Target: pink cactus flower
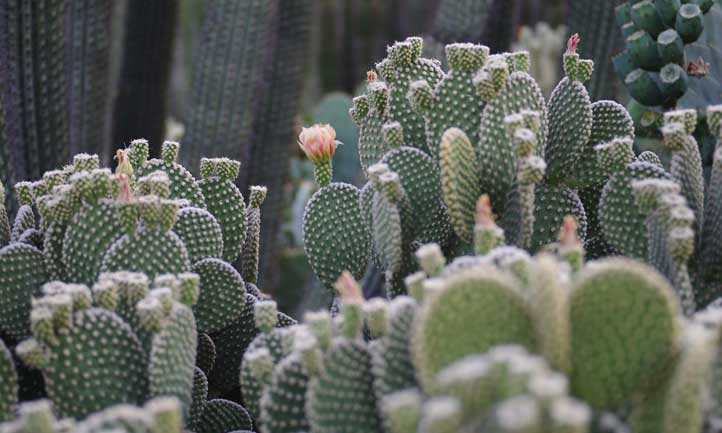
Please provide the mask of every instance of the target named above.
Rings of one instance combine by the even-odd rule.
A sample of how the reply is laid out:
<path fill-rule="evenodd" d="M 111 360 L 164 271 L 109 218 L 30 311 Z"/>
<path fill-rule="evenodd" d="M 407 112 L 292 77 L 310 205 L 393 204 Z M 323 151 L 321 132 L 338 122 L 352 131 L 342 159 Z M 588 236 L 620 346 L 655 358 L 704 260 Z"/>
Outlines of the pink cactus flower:
<path fill-rule="evenodd" d="M 709 74 L 710 64 L 706 62 L 701 56 L 697 61 L 690 61 L 687 66 L 687 71 L 689 75 L 695 77 L 700 78 L 704 77 Z"/>
<path fill-rule="evenodd" d="M 339 277 L 335 285 L 335 287 L 339 294 L 341 299 L 344 304 L 359 304 L 363 303 L 363 297 L 361 288 L 349 271 L 344 271 Z"/>
<path fill-rule="evenodd" d="M 576 54 L 580 40 L 580 36 L 576 33 L 569 38 L 567 45 L 567 49 L 566 53 L 569 54 Z"/>
<path fill-rule="evenodd" d="M 490 201 L 488 194 L 483 194 L 477 202 L 476 209 L 476 213 L 475 220 L 477 225 L 488 228 L 491 227 L 495 227 L 495 223 Z"/>
<path fill-rule="evenodd" d="M 334 153 L 339 142 L 335 140 L 336 134 L 334 128 L 327 124 L 317 124 L 307 128 L 302 128 L 302 132 L 300 133 L 298 143 L 305 154 L 313 163 L 324 163 L 330 161 Z"/>
<path fill-rule="evenodd" d="M 560 233 L 559 243 L 561 247 L 572 248 L 580 246 L 581 242 L 579 238 L 577 233 L 578 225 L 576 219 L 572 216 L 568 215 L 564 217 L 564 218 Z"/>

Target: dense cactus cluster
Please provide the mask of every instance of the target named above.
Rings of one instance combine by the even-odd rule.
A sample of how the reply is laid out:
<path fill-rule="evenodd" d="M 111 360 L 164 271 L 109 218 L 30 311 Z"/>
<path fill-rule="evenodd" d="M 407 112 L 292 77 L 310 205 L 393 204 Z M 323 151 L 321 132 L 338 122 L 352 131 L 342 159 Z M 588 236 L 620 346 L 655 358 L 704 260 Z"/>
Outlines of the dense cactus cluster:
<path fill-rule="evenodd" d="M 323 187 L 309 203 L 305 217 L 305 244 L 310 261 L 322 281 L 329 288 L 344 269 L 359 277 L 369 256 L 386 272 L 389 294 L 403 293 L 402 278 L 417 269 L 412 254 L 420 244 L 434 241 L 452 256 L 472 249 L 475 207 L 480 194 L 487 194 L 505 230 L 507 242 L 534 251 L 554 242 L 564 217 L 570 214 L 577 219 L 580 236 L 589 242 L 593 254 L 603 255 L 608 248 L 598 224 L 596 210 L 602 189 L 613 172 L 604 159 L 596 160 L 596 146 L 609 147 L 618 142 L 631 143 L 635 135 L 631 117 L 621 105 L 611 101 L 592 102 L 584 86 L 592 74 L 593 64 L 577 55 L 578 37 L 571 37 L 564 58 L 565 76 L 547 100 L 529 71 L 530 59 L 527 51 L 490 55 L 488 47 L 465 43 L 450 44 L 445 49 L 450 70 L 443 72 L 438 61 L 421 58 L 422 40 L 413 37 L 389 47 L 389 57 L 377 64 L 378 73 L 370 71 L 367 94 L 356 97 L 350 114 L 360 127 L 359 154 L 369 182 L 360 190 L 339 183 Z M 331 214 L 345 213 L 343 229 L 325 224 Z M 365 253 L 348 254 L 370 243 Z"/>
<path fill-rule="evenodd" d="M 349 117 L 358 127 L 357 157 L 366 182 L 361 188 L 333 180 L 333 163 L 339 142 L 333 125 L 317 124 L 300 130 L 298 144 L 312 164 L 319 188 L 307 204 L 303 222 L 304 246 L 311 266 L 333 298 L 328 310 L 306 312 L 301 323 L 279 311 L 278 303 L 258 288 L 264 199 L 280 192 L 250 185 L 247 201 L 236 182 L 257 176 L 241 173 L 241 162 L 226 158 L 201 158 L 196 177 L 178 161 L 180 144 L 166 140 L 153 160 L 148 140 L 138 139 L 116 153 L 117 168 L 101 168 L 98 155 L 78 153 L 68 165 L 13 185 L 18 209 L 12 216 L 4 206 L 6 189 L 0 183 L 0 433 L 622 433 L 701 433 L 722 432 L 722 104 L 668 111 L 655 118 L 669 162 L 652 151 L 635 153 L 635 112 L 611 100 L 593 101 L 589 94 L 603 93 L 600 82 L 589 85 L 595 63 L 580 56 L 580 36 L 572 34 L 561 59 L 562 79 L 546 93 L 531 72 L 537 57 L 549 61 L 564 38 L 541 26 L 538 33 L 556 39 L 556 49 L 525 38 L 537 55 L 524 51 L 496 53 L 483 44 L 456 42 L 445 46 L 445 60 L 424 58 L 423 38 L 411 37 L 388 47 L 387 57 L 368 72 L 363 94 L 353 99 Z M 720 12 L 711 0 L 636 0 L 616 8 L 627 37 L 627 50 L 616 61 L 635 100 L 671 109 L 686 91 L 687 76 L 707 64 L 688 63 L 687 50 L 710 29 L 703 14 Z M 228 142 L 258 129 L 259 136 L 287 135 L 270 122 L 254 126 L 248 119 L 222 132 L 224 121 L 205 109 L 192 132 L 193 151 L 199 151 L 204 124 Z M 215 4 L 213 19 L 229 24 L 241 18 L 245 9 L 272 12 L 304 26 L 312 1 L 302 1 L 297 14 L 272 2 L 249 5 Z M 463 32 L 476 30 L 461 3 L 476 7 L 491 21 L 514 2 L 443 2 L 439 22 L 469 21 Z M 364 298 L 359 280 L 373 267 L 383 270 L 386 297 Z M 717 144 L 709 171 L 695 136 L 701 117 Z M 602 59 L 613 41 L 606 23 L 605 38 L 589 50 Z M 223 39 L 253 40 L 257 35 L 223 27 Z M 241 68 L 258 76 L 265 66 L 246 61 Z M 256 99 L 254 90 L 237 88 L 239 101 Z M 285 35 L 280 44 L 289 49 L 304 42 Z M 270 92 L 284 100 L 293 96 L 280 87 Z M 269 169 L 253 153 L 254 171 Z M 223 118 L 240 111 L 219 105 Z M 271 42 L 260 39 L 245 52 Z M 212 83 L 217 94 L 228 83 Z M 204 96 L 206 107 L 218 104 Z"/>
<path fill-rule="evenodd" d="M 184 428 L 211 433 L 253 429 L 251 417 L 239 403 L 219 397 L 238 388 L 243 354 L 256 335 L 267 330 L 256 305 L 263 296 L 256 286 L 259 247 L 260 207 L 266 195 L 265 187 L 252 187 L 248 204 L 232 181 L 239 175 L 240 162 L 224 158 L 200 160 L 201 180 L 196 180 L 177 160 L 179 143 L 164 142 L 160 159 L 148 159 L 148 141 L 136 139 L 128 149 L 117 151 L 118 166 L 114 171 L 100 168 L 97 155 L 79 154 L 63 169 L 46 172 L 40 180 L 19 182 L 14 187 L 20 207 L 12 220 L 3 207 L 1 225 L 3 245 L 0 249 L 0 390 L 0 420 L 13 420 L 18 401 L 42 397 L 48 400 L 19 406 L 17 419 L 0 427 L 0 431 L 98 431 L 109 428 L 129 429 L 132 424 L 134 432 L 180 432 Z M 294 320 L 272 309 L 272 326 L 288 327 Z M 152 415 L 159 410 L 168 427 L 155 426 Z"/>

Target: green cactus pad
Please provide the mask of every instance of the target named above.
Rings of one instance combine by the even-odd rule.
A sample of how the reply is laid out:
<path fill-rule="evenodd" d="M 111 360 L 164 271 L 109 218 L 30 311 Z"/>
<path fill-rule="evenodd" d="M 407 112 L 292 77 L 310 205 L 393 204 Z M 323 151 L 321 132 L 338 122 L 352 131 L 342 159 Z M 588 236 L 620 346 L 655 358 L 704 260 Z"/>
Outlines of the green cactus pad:
<path fill-rule="evenodd" d="M 309 385 L 309 376 L 299 356 L 292 354 L 283 359 L 274 369 L 272 382 L 268 385 L 261 400 L 261 410 L 260 423 L 265 431 L 269 433 L 293 433 L 301 431 L 310 431 L 310 427 L 305 410 L 307 389 Z"/>
<path fill-rule="evenodd" d="M 67 229 L 67 225 L 60 223 L 51 223 L 45 230 L 44 240 L 42 249 L 45 257 L 46 267 L 50 280 L 64 280 L 66 277 L 66 272 L 65 265 L 63 261 L 63 244 L 65 233 Z"/>
<path fill-rule="evenodd" d="M 361 96 L 354 99 L 354 108 L 352 108 L 350 113 L 355 119 L 359 128 L 359 140 L 358 144 L 359 158 L 361 166 L 365 171 L 372 165 L 380 161 L 384 154 L 390 149 L 384 138 L 383 129 L 388 120 L 388 89 L 384 83 L 376 82 L 372 84 L 369 83 L 368 96 Z"/>
<path fill-rule="evenodd" d="M 446 130 L 441 141 L 439 159 L 443 194 L 455 232 L 459 237 L 467 242 L 471 242 L 473 238 L 473 230 L 475 222 L 475 214 L 476 204 L 482 193 L 479 184 L 479 169 L 474 149 L 468 137 L 461 129 L 451 128 Z"/>
<path fill-rule="evenodd" d="M 224 328 L 210 335 L 216 347 L 216 358 L 213 368 L 208 376 L 210 387 L 222 390 L 230 390 L 238 387 L 241 360 L 248 346 L 260 331 L 255 327 L 254 316 L 254 307 L 257 300 L 253 295 L 247 294 L 245 304 L 236 320 Z"/>
<path fill-rule="evenodd" d="M 558 182 L 567 178 L 575 163 L 582 157 L 592 131 L 593 114 L 591 101 L 584 85 L 580 82 L 564 78 L 553 91 L 549 101 L 549 143 L 546 149 L 545 158 L 548 165 L 546 175 L 549 182 Z"/>
<path fill-rule="evenodd" d="M 185 413 L 189 414 L 192 406 L 197 340 L 197 335 L 195 319 L 191 310 L 186 306 L 175 301 L 173 306 L 160 331 L 153 336 L 152 347 L 149 356 L 148 372 L 149 380 L 149 397 L 168 395 L 177 397 L 182 404 Z"/>
<path fill-rule="evenodd" d="M 441 183 L 438 168 L 430 157 L 417 149 L 407 147 L 403 147 L 385 154 L 382 162 L 388 165 L 390 171 L 398 175 L 405 193 L 412 208 L 417 227 L 426 224 L 435 214 L 442 199 Z"/>
<path fill-rule="evenodd" d="M 196 364 L 207 376 L 212 370 L 215 362 L 216 354 L 216 350 L 214 342 L 208 334 L 199 331 L 198 338 L 196 360 Z"/>
<path fill-rule="evenodd" d="M 602 258 L 607 256 L 616 255 L 614 248 L 606 241 L 603 231 L 599 221 L 599 202 L 602 192 L 603 186 L 577 190 L 579 197 L 584 207 L 587 218 L 587 232 L 585 240 L 585 256 L 590 259 Z"/>
<path fill-rule="evenodd" d="M 147 390 L 147 357 L 139 341 L 128 325 L 112 312 L 95 308 L 75 313 L 73 326 L 65 332 L 56 334 L 58 344 L 49 346 L 47 365 L 42 369 L 48 394 L 60 414 L 67 417 L 81 418 L 114 404 L 123 403 L 141 403 L 145 397 Z"/>
<path fill-rule="evenodd" d="M 144 165 L 136 170 L 135 174 L 137 178 L 145 176 L 157 171 L 162 171 L 166 173 L 170 182 L 170 194 L 168 198 L 175 199 L 184 199 L 189 201 L 193 207 L 204 209 L 206 208 L 206 201 L 203 193 L 198 184 L 189 171 L 179 164 L 175 162 L 167 162 L 160 159 L 151 159 Z"/>
<path fill-rule="evenodd" d="M 252 370 L 250 359 L 255 351 L 259 349 L 267 349 L 270 355 L 273 365 L 278 364 L 285 356 L 289 354 L 291 349 L 293 336 L 285 329 L 281 328 L 277 328 L 268 333 L 259 333 L 250 344 L 245 352 L 241 363 L 240 374 L 240 383 L 243 400 L 250 414 L 257 420 L 261 414 L 260 402 L 266 385 L 260 382 L 255 376 Z"/>
<path fill-rule="evenodd" d="M 623 170 L 613 175 L 603 189 L 599 204 L 599 220 L 606 240 L 617 250 L 623 254 L 634 258 L 647 259 L 647 230 L 645 224 L 645 216 L 636 204 L 631 185 L 632 181 L 650 178 L 671 180 L 671 176 L 662 168 L 656 165 L 645 162 L 632 162 Z"/>
<path fill-rule="evenodd" d="M 381 194 L 377 192 L 374 196 L 372 212 L 373 218 L 372 232 L 374 249 L 380 259 L 383 269 L 393 272 L 397 272 L 401 269 L 404 259 L 404 246 L 402 236 L 402 219 L 398 207 L 389 201 Z"/>
<path fill-rule="evenodd" d="M 408 297 L 402 296 L 394 299 L 389 306 L 388 333 L 381 339 L 379 351 L 375 353 L 373 358 L 374 386 L 376 394 L 379 398 L 405 389 L 417 386 L 415 374 L 409 343 L 412 335 L 414 318 L 416 317 L 417 305 L 415 301 Z"/>
<path fill-rule="evenodd" d="M 240 405 L 232 401 L 221 399 L 215 399 L 207 402 L 206 406 L 200 421 L 197 433 L 213 433 L 243 431 L 253 431 L 251 418 L 246 410 Z"/>
<path fill-rule="evenodd" d="M 216 219 L 221 226 L 223 237 L 223 259 L 231 263 L 237 259 L 241 253 L 246 233 L 246 208 L 243 196 L 231 180 L 213 176 L 201 180 L 197 182 L 205 198 L 207 209 Z"/>
<path fill-rule="evenodd" d="M 583 204 L 575 191 L 566 187 L 542 184 L 535 187 L 534 215 L 535 215 L 532 240 L 529 247 L 532 251 L 536 251 L 543 247 L 559 241 L 559 233 L 565 216 L 569 215 L 574 216 L 578 224 L 578 235 L 581 240 L 585 240 L 587 229 L 587 216 Z M 514 245 L 519 245 L 521 238 L 521 220 L 520 197 L 516 188 L 510 192 L 506 211 L 500 225 L 504 228 L 507 242 Z"/>
<path fill-rule="evenodd" d="M 44 236 L 43 232 L 34 228 L 32 228 L 27 230 L 18 238 L 17 242 L 26 244 L 31 245 L 39 249 L 42 249 L 44 245 Z"/>
<path fill-rule="evenodd" d="M 482 353 L 497 344 L 514 343 L 533 348 L 534 338 L 529 312 L 512 279 L 489 267 L 477 267 L 458 271 L 444 280 L 438 292 L 431 295 L 418 314 L 412 341 L 412 349 L 418 378 L 424 389 L 429 389 L 433 384 L 434 376 L 445 367 L 469 354 Z"/>
<path fill-rule="evenodd" d="M 21 205 L 18 209 L 11 231 L 11 241 L 18 241 L 21 236 L 26 230 L 35 228 L 36 224 L 35 215 L 31 205 Z"/>
<path fill-rule="evenodd" d="M 202 415 L 207 403 L 208 391 L 208 382 L 206 376 L 200 368 L 196 367 L 194 370 L 193 383 L 192 398 L 187 425 L 187 427 L 193 431 L 197 431 L 202 418 Z"/>
<path fill-rule="evenodd" d="M 443 134 L 451 127 L 456 127 L 463 131 L 469 138 L 476 139 L 481 119 L 481 112 L 484 106 L 478 95 L 473 79 L 474 75 L 484 64 L 488 55 L 488 48 L 479 45 L 460 43 L 448 45 L 446 49 L 449 60 L 454 59 L 450 64 L 450 69 L 441 79 L 433 92 L 432 106 L 426 116 L 426 141 L 429 147 L 431 157 L 437 161 L 439 157 L 439 146 Z"/>
<path fill-rule="evenodd" d="M 600 165 L 596 156 L 595 146 L 606 143 L 615 138 L 634 137 L 634 124 L 628 111 L 621 105 L 613 101 L 598 101 L 592 104 L 592 112 L 593 118 L 591 134 L 582 150 L 582 155 L 574 165 L 572 178 L 568 180 L 567 185 L 578 188 L 586 188 L 599 185 L 606 181 L 610 173 Z"/>
<path fill-rule="evenodd" d="M 493 209 L 503 210 L 507 194 L 514 184 L 516 177 L 516 155 L 504 122 L 506 116 L 519 113 L 525 110 L 537 111 L 541 117 L 541 126 L 537 137 L 538 141 L 537 154 L 543 156 L 547 141 L 548 125 L 546 104 L 541 90 L 534 79 L 526 73 L 516 72 L 510 76 L 501 92 L 487 104 L 482 113 L 477 152 L 477 160 L 479 164 L 482 193 L 489 194 Z"/>
<path fill-rule="evenodd" d="M 199 275 L 201 282 L 200 296 L 197 303 L 193 308 L 198 324 L 199 331 L 210 333 L 221 330 L 235 321 L 244 307 L 246 300 L 246 293 L 244 281 L 238 272 L 229 264 L 219 259 L 209 258 L 196 263 L 191 270 Z"/>
<path fill-rule="evenodd" d="M 1 339 L 0 342 L 0 422 L 8 421 L 13 419 L 14 412 L 14 408 L 18 401 L 18 377 L 14 362 L 12 355 Z"/>
<path fill-rule="evenodd" d="M 151 280 L 157 275 L 169 273 L 176 274 L 190 271 L 190 263 L 187 250 L 178 236 L 172 232 L 165 232 L 159 229 L 141 227 L 133 236 L 124 235 L 109 247 L 103 258 L 101 269 L 104 273 L 123 270 L 145 273 Z"/>
<path fill-rule="evenodd" d="M 31 301 L 32 297 L 40 294 L 41 286 L 48 281 L 48 277 L 42 252 L 30 245 L 19 243 L 11 243 L 0 250 L 0 329 L 4 333 L 18 339 L 30 336 L 30 323 Z"/>
<path fill-rule="evenodd" d="M 102 201 L 96 205 L 84 204 L 81 209 L 72 219 L 66 231 L 63 246 L 63 260 L 67 274 L 67 281 L 89 285 L 95 282 L 100 271 L 104 254 L 116 240 L 122 236 L 123 231 L 116 217 L 117 209 L 110 201 Z"/>
<path fill-rule="evenodd" d="M 423 117 L 416 113 L 413 109 L 407 95 L 411 83 L 420 80 L 425 80 L 431 88 L 435 87 L 444 74 L 437 62 L 428 59 L 420 58 L 421 50 L 417 49 L 422 45 L 421 38 L 408 38 L 403 42 L 398 42 L 388 49 L 389 55 L 386 66 L 377 66 L 382 78 L 389 84 L 389 120 L 400 122 L 403 126 L 406 143 L 423 151 L 428 154 L 429 150 L 427 146 L 425 124 Z"/>
<path fill-rule="evenodd" d="M 320 375 L 312 384 L 308 394 L 307 413 L 311 427 L 311 431 L 321 433 L 375 433 L 381 431 L 381 422 L 377 410 L 377 404 L 373 388 L 373 380 L 371 372 L 371 357 L 364 343 L 358 340 L 337 339 L 324 358 L 324 368 Z"/>
<path fill-rule="evenodd" d="M 212 257 L 217 258 L 222 257 L 223 249 L 223 237 L 221 227 L 213 215 L 206 210 L 194 207 L 187 207 L 179 210 L 173 230 L 181 239 L 188 252 L 189 260 L 193 264 L 203 259 Z"/>
<path fill-rule="evenodd" d="M 642 387 L 653 386 L 676 356 L 680 308 L 670 285 L 652 268 L 629 259 L 614 258 L 595 262 L 594 266 L 587 267 L 577 281 L 572 292 L 570 312 L 572 328 L 572 387 L 575 393 L 596 408 L 614 408 L 623 403 Z"/>
<path fill-rule="evenodd" d="M 304 246 L 311 265 L 315 273 L 328 290 L 334 292 L 333 285 L 343 271 L 347 270 L 357 279 L 361 279 L 366 269 L 370 246 L 370 236 L 366 223 L 359 210 L 359 201 L 360 191 L 350 184 L 333 183 L 315 193 L 306 206 L 303 224 Z"/>

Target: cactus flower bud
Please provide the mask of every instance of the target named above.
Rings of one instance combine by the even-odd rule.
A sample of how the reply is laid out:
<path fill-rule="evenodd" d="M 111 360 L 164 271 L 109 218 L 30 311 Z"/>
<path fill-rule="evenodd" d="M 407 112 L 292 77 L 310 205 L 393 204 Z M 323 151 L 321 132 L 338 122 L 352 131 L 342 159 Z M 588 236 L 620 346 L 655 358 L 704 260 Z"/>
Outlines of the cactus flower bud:
<path fill-rule="evenodd" d="M 579 33 L 574 33 L 569 39 L 567 43 L 567 49 L 566 54 L 576 54 L 580 42 L 580 38 L 578 34 Z"/>
<path fill-rule="evenodd" d="M 578 238 L 578 224 L 575 218 L 568 214 L 564 219 L 560 232 L 559 241 L 559 254 L 571 267 L 574 272 L 578 272 L 583 267 L 584 261 L 584 250 L 582 241 Z"/>
<path fill-rule="evenodd" d="M 307 128 L 303 128 L 299 136 L 299 144 L 301 148 L 306 155 L 312 162 L 316 163 L 330 160 L 334 153 L 338 143 L 335 139 L 336 135 L 334 128 L 327 124 L 323 125 L 317 124 Z"/>
<path fill-rule="evenodd" d="M 331 161 L 337 145 L 342 144 L 334 138 L 336 138 L 336 133 L 333 127 L 327 124 L 317 124 L 307 128 L 303 128 L 299 136 L 298 142 L 305 155 L 314 163 L 314 174 L 318 184 L 322 187 L 326 186 L 330 183 L 332 175 L 332 170 Z"/>
<path fill-rule="evenodd" d="M 133 177 L 134 171 L 133 167 L 127 155 L 125 150 L 121 149 L 117 149 L 114 159 L 118 160 L 118 165 L 115 170 L 115 174 L 124 174 L 131 178 Z"/>

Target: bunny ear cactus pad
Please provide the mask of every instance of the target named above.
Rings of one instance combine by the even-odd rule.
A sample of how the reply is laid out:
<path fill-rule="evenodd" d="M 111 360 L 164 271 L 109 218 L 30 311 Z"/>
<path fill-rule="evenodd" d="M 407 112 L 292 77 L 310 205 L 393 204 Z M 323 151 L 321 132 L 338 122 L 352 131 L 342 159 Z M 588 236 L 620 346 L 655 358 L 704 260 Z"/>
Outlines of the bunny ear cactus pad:
<path fill-rule="evenodd" d="M 246 290 L 244 282 L 240 274 L 229 264 L 219 259 L 210 258 L 199 261 L 193 266 L 192 271 L 200 276 L 200 296 L 193 310 L 198 322 L 198 328 L 201 332 L 214 333 L 232 324 L 240 315 L 246 304 Z"/>
<path fill-rule="evenodd" d="M 89 203 L 84 204 L 79 211 L 73 217 L 65 233 L 65 238 L 63 244 L 63 260 L 67 274 L 67 281 L 88 284 L 94 283 L 100 271 L 104 254 L 116 240 L 122 236 L 123 230 L 116 215 L 118 211 L 116 207 L 112 202 L 104 200 L 94 205 Z"/>
<path fill-rule="evenodd" d="M 378 162 L 388 150 L 388 144 L 384 138 L 383 127 L 388 122 L 389 97 L 388 88 L 385 83 L 376 80 L 376 73 L 370 73 L 367 95 L 360 96 L 353 99 L 353 106 L 350 112 L 351 117 L 359 127 L 359 159 L 364 172 L 370 166 Z"/>
<path fill-rule="evenodd" d="M 173 228 L 173 232 L 177 234 L 183 243 L 187 250 L 190 262 L 194 264 L 199 261 L 208 258 L 218 258 L 222 257 L 223 249 L 223 237 L 221 227 L 213 215 L 206 210 L 194 207 L 186 207 L 179 210 L 177 216 L 177 220 Z"/>
<path fill-rule="evenodd" d="M 152 346 L 149 356 L 148 372 L 149 380 L 149 397 L 169 395 L 177 397 L 183 405 L 184 411 L 188 416 L 192 403 L 193 383 L 197 344 L 197 333 L 194 315 L 188 306 L 175 301 L 170 301 L 172 305 L 158 305 L 158 309 L 164 310 L 170 307 L 170 311 L 161 311 L 157 312 L 167 316 L 160 320 L 160 329 L 153 335 Z M 151 303 L 154 292 L 151 292 L 149 296 Z M 160 301 L 161 304 L 167 301 Z"/>
<path fill-rule="evenodd" d="M 31 205 L 21 205 L 18 210 L 11 231 L 11 241 L 17 241 L 26 230 L 33 228 L 35 228 L 36 224 L 35 215 Z"/>
<path fill-rule="evenodd" d="M 403 125 L 406 142 L 428 154 L 429 150 L 427 146 L 425 123 L 423 117 L 414 111 L 407 96 L 410 84 L 419 80 L 425 80 L 431 88 L 435 87 L 444 74 L 437 62 L 420 57 L 423 43 L 422 39 L 417 37 L 411 37 L 402 42 L 398 42 L 388 48 L 388 58 L 377 66 L 383 79 L 388 83 L 390 92 L 389 118 L 393 121 L 398 121 Z"/>
<path fill-rule="evenodd" d="M 145 176 L 157 171 L 161 171 L 166 173 L 170 181 L 170 193 L 169 198 L 176 199 L 186 199 L 195 207 L 205 209 L 206 205 L 203 193 L 190 172 L 181 165 L 177 163 L 178 151 L 180 145 L 175 142 L 167 141 L 163 143 L 161 150 L 161 159 L 152 159 L 145 162 L 139 166 L 134 166 L 136 178 Z M 134 142 L 130 148 L 140 145 Z"/>
<path fill-rule="evenodd" d="M 234 321 L 229 325 L 217 332 L 210 334 L 216 347 L 216 357 L 213 368 L 209 374 L 208 379 L 211 387 L 221 390 L 229 390 L 238 386 L 238 382 L 240 367 L 240 361 L 249 345 L 258 333 L 254 320 L 254 309 L 257 298 L 247 292 L 245 304 Z"/>
<path fill-rule="evenodd" d="M 633 121 L 628 111 L 621 105 L 613 101 L 598 101 L 592 104 L 592 127 L 590 136 L 582 150 L 582 154 L 573 167 L 573 176 L 564 182 L 570 186 L 577 188 L 589 188 L 599 186 L 606 181 L 610 173 L 600 165 L 596 156 L 595 146 L 611 141 L 616 138 L 634 138 L 635 134 Z"/>
<path fill-rule="evenodd" d="M 471 242 L 473 238 L 473 230 L 475 222 L 475 205 L 482 193 L 479 184 L 479 170 L 474 148 L 469 140 L 468 136 L 461 130 L 456 128 L 449 128 L 444 134 L 441 140 L 439 159 L 440 163 L 441 182 L 444 200 L 448 207 L 448 212 L 455 232 L 459 237 L 467 242 Z"/>
<path fill-rule="evenodd" d="M 42 370 L 48 395 L 61 415 L 76 418 L 81 418 L 114 404 L 142 402 L 146 395 L 148 387 L 147 378 L 147 357 L 140 342 L 127 324 L 111 311 L 95 308 L 75 312 L 69 325 L 57 331 L 50 330 L 55 341 L 50 344 L 42 339 L 49 335 L 45 332 L 34 332 L 35 338 L 24 342 L 25 346 L 36 345 L 43 352 L 44 358 L 39 366 Z"/>
<path fill-rule="evenodd" d="M 583 83 L 566 76 L 553 91 L 548 104 L 549 110 L 549 140 L 545 155 L 547 166 L 546 178 L 548 182 L 553 183 L 566 179 L 577 161 L 582 157 L 592 131 L 593 117 L 592 104 L 586 89 Z"/>
<path fill-rule="evenodd" d="M 17 403 L 18 397 L 18 377 L 13 358 L 10 352 L 1 339 L 0 341 L 0 422 L 8 421 L 12 419 L 14 414 L 14 408 Z"/>
<path fill-rule="evenodd" d="M 214 366 L 216 355 L 216 350 L 214 342 L 208 334 L 201 332 L 198 335 L 196 362 L 197 367 L 201 369 L 206 375 L 210 373 Z"/>
<path fill-rule="evenodd" d="M 404 191 L 412 208 L 415 225 L 412 229 L 417 229 L 428 223 L 434 218 L 442 200 L 441 182 L 438 168 L 432 159 L 420 150 L 408 147 L 402 147 L 386 154 L 382 161 L 393 172 L 398 175 Z"/>
<path fill-rule="evenodd" d="M 307 411 L 312 431 L 316 433 L 375 433 L 382 430 L 377 408 L 377 403 L 373 388 L 371 356 L 364 342 L 358 339 L 339 338 L 335 340 L 332 347 L 324 358 L 324 367 L 319 376 L 313 380 L 308 394 Z"/>
<path fill-rule="evenodd" d="M 660 380 L 659 376 L 673 361 L 678 352 L 677 341 L 680 331 L 680 309 L 671 286 L 652 268 L 629 259 L 614 258 L 597 261 L 582 272 L 572 291 L 570 313 L 572 328 L 572 387 L 575 393 L 596 408 L 605 409 L 618 407 L 643 387 L 652 386 Z"/>
<path fill-rule="evenodd" d="M 495 344 L 514 343 L 529 347 L 534 346 L 534 335 L 529 311 L 513 280 L 491 267 L 476 267 L 458 271 L 444 278 L 437 292 L 433 293 L 424 304 L 418 314 L 412 341 L 412 347 L 418 379 L 424 389 L 432 389 L 435 375 L 444 368 L 467 355 L 485 352 Z"/>
<path fill-rule="evenodd" d="M 43 253 L 31 245 L 19 243 L 11 243 L 0 250 L 0 329 L 4 333 L 18 339 L 30 336 L 31 328 L 30 324 L 31 304 L 32 297 L 39 294 L 42 285 L 47 282 L 48 278 Z"/>
<path fill-rule="evenodd" d="M 240 162 L 224 158 L 201 160 L 201 174 L 203 178 L 197 182 L 206 200 L 207 209 L 216 219 L 221 227 L 223 235 L 223 259 L 231 263 L 240 256 L 245 238 L 246 232 L 246 208 L 243 196 L 233 182 L 239 176 Z"/>
<path fill-rule="evenodd" d="M 194 370 L 193 380 L 192 401 L 189 411 L 187 426 L 191 431 L 197 431 L 204 410 L 207 403 L 208 391 L 208 382 L 205 374 L 200 368 L 196 367 Z"/>
<path fill-rule="evenodd" d="M 261 411 L 260 422 L 265 432 L 272 433 L 295 433 L 301 431 L 311 431 L 305 411 L 307 390 L 310 378 L 301 358 L 300 354 L 291 354 L 282 360 L 274 369 L 272 381 L 267 387 L 261 400 Z"/>
<path fill-rule="evenodd" d="M 380 341 L 380 351 L 373 357 L 373 369 L 375 378 L 374 387 L 378 396 L 385 396 L 417 385 L 409 342 L 412 336 L 414 319 L 418 308 L 416 302 L 411 298 L 404 296 L 398 296 L 389 305 L 388 332 Z"/>
<path fill-rule="evenodd" d="M 647 258 L 648 240 L 647 230 L 645 224 L 645 216 L 637 206 L 631 185 L 633 181 L 651 178 L 656 179 L 672 180 L 670 175 L 661 167 L 647 162 L 635 161 L 622 170 L 612 175 L 603 190 L 599 203 L 599 219 L 606 240 L 617 250 L 627 256 L 643 260 Z"/>
<path fill-rule="evenodd" d="M 416 110 L 426 118 L 426 142 L 429 147 L 430 155 L 436 161 L 439 157 L 439 144 L 445 131 L 452 126 L 460 129 L 469 137 L 476 138 L 481 120 L 481 112 L 485 103 L 480 99 L 473 80 L 475 74 L 486 63 L 489 53 L 489 47 L 467 43 L 447 44 L 446 53 L 450 68 L 449 72 L 443 76 L 433 91 L 429 103 L 423 102 L 427 99 L 424 93 L 432 91 L 427 82 L 423 81 L 412 82 L 409 95 Z"/>
<path fill-rule="evenodd" d="M 531 243 L 529 247 L 531 251 L 535 251 L 549 244 L 557 242 L 559 237 L 559 230 L 566 215 L 572 215 L 578 223 L 578 235 L 581 240 L 586 239 L 587 229 L 587 215 L 584 207 L 577 193 L 573 190 L 563 186 L 557 186 L 541 184 L 535 187 L 534 216 L 535 216 Z M 507 207 L 501 225 L 504 229 L 507 240 L 510 244 L 518 245 L 521 241 L 521 223 L 522 219 L 520 202 L 521 198 L 516 187 L 509 193 Z"/>
<path fill-rule="evenodd" d="M 240 405 L 232 401 L 221 399 L 215 399 L 208 402 L 203 412 L 197 433 L 212 433 L 242 431 L 252 431 L 252 421 L 247 411 Z"/>
<path fill-rule="evenodd" d="M 516 179 L 516 154 L 507 130 L 504 120 L 508 115 L 526 112 L 538 112 L 539 118 L 537 156 L 543 156 L 547 141 L 548 129 L 547 108 L 542 92 L 535 80 L 526 72 L 519 70 L 509 74 L 509 67 L 502 55 L 491 60 L 475 79 L 477 84 L 481 90 L 487 84 L 494 87 L 489 94 L 481 94 L 488 101 L 482 112 L 478 144 L 476 148 L 479 166 L 482 192 L 490 195 L 493 208 L 503 210 L 507 194 L 511 189 Z"/>
<path fill-rule="evenodd" d="M 180 238 L 173 232 L 168 229 L 173 225 L 173 221 L 151 221 L 147 219 L 141 227 L 133 234 L 125 234 L 113 243 L 103 257 L 101 268 L 102 272 L 109 272 L 123 270 L 142 272 L 152 279 L 157 275 L 168 273 L 179 274 L 190 270 L 190 263 L 187 251 Z M 173 209 L 176 203 L 164 200 L 157 201 L 150 199 L 148 205 L 155 208 L 149 211 L 160 216 L 170 216 L 174 218 L 178 208 Z M 144 213 L 141 209 L 141 219 Z"/>
<path fill-rule="evenodd" d="M 333 183 L 315 193 L 306 206 L 303 223 L 304 247 L 313 270 L 324 285 L 333 292 L 333 285 L 344 270 L 348 270 L 355 278 L 360 279 L 365 272 L 370 248 L 370 234 L 363 216 L 359 209 L 360 190 L 352 185 L 340 183 Z"/>

